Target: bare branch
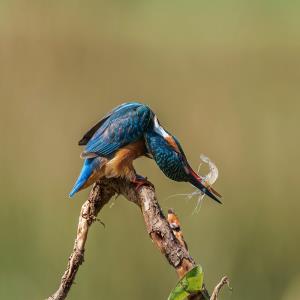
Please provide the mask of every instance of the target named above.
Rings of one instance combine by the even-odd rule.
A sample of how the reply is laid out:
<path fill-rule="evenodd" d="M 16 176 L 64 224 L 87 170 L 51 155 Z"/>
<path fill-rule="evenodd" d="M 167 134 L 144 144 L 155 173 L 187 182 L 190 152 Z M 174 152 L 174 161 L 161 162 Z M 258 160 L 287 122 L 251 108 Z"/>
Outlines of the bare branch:
<path fill-rule="evenodd" d="M 216 286 L 214 289 L 214 290 L 210 298 L 210 300 L 217 300 L 218 298 L 219 293 L 222 288 L 224 285 L 228 285 L 229 287 L 229 280 L 227 276 L 224 276 L 221 280 Z"/>
<path fill-rule="evenodd" d="M 111 186 L 106 184 L 103 181 L 103 184 L 95 184 L 89 195 L 88 199 L 82 206 L 79 218 L 77 233 L 76 239 L 75 240 L 74 247 L 68 262 L 67 268 L 61 280 L 60 285 L 58 289 L 53 295 L 48 298 L 48 300 L 62 300 L 66 298 L 71 287 L 74 281 L 75 277 L 80 265 L 84 262 L 84 248 L 87 238 L 89 228 L 96 219 L 97 214 L 102 208 L 110 199 L 115 193 Z"/>
<path fill-rule="evenodd" d="M 153 241 L 160 251 L 164 254 L 170 265 L 174 267 L 177 273 L 179 278 L 183 277 L 187 271 L 191 270 L 196 264 L 192 257 L 189 254 L 186 244 L 175 236 L 171 227 L 163 214 L 155 195 L 154 187 L 148 186 L 143 186 L 137 191 L 134 185 L 122 179 L 104 179 L 94 184 L 87 201 L 83 205 L 81 209 L 76 237 L 73 250 L 69 259 L 66 271 L 62 277 L 60 285 L 57 291 L 46 300 L 62 300 L 66 298 L 75 278 L 77 272 L 84 259 L 84 249 L 87 238 L 89 228 L 96 219 L 99 212 L 106 203 L 108 203 L 112 196 L 116 194 L 122 194 L 130 201 L 138 205 L 143 215 L 147 231 Z M 203 285 L 203 290 L 195 295 L 191 295 L 189 299 L 200 300 L 209 299 L 208 293 Z"/>

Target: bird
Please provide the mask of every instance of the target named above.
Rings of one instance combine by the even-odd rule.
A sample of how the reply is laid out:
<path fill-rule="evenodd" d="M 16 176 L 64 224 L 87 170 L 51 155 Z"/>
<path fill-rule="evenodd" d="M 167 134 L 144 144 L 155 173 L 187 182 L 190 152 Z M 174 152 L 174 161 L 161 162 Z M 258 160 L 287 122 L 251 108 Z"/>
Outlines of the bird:
<path fill-rule="evenodd" d="M 184 182 L 188 182 L 205 194 L 214 200 L 221 204 L 222 202 L 220 201 L 221 195 L 205 183 L 204 179 L 197 174 L 190 166 L 182 147 L 176 137 L 171 134 L 161 126 L 156 115 L 152 118 L 150 125 L 144 135 L 146 146 L 149 152 L 162 172 L 169 178 L 175 181 Z"/>
<path fill-rule="evenodd" d="M 109 178 L 115 178 L 119 177 L 124 178 L 134 183 L 139 187 L 147 182 L 147 179 L 139 175 L 137 175 L 133 166 L 133 160 L 144 155 L 149 156 L 147 149 L 145 145 L 144 134 L 148 128 L 153 122 L 154 113 L 147 105 L 137 102 L 128 102 L 118 106 L 109 113 L 87 132 L 77 144 L 85 146 L 84 150 L 81 154 L 81 158 L 85 160 L 79 176 L 69 195 L 71 198 L 79 191 L 88 187 L 98 180 L 104 177 Z"/>
<path fill-rule="evenodd" d="M 222 197 L 213 188 L 207 185 L 203 179 L 190 167 L 183 150 L 177 138 L 164 129 L 160 124 L 156 115 L 147 105 L 137 102 L 128 102 L 118 106 L 109 113 L 103 118 L 84 135 L 78 144 L 86 148 L 81 154 L 81 158 L 85 160 L 79 176 L 69 195 L 71 198 L 79 191 L 86 188 L 103 177 L 110 178 L 122 177 L 135 184 L 137 189 L 144 184 L 152 185 L 146 178 L 137 174 L 133 166 L 133 160 L 141 156 L 145 156 L 154 159 L 159 167 L 167 177 L 175 181 L 184 181 L 189 182 L 202 192 L 221 204 L 221 201 L 216 197 Z"/>

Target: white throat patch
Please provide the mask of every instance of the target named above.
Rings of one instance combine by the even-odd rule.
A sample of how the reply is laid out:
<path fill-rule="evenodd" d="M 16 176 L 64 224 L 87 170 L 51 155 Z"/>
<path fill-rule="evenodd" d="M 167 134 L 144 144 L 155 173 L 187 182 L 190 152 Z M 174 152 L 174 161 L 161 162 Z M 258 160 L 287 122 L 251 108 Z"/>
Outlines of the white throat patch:
<path fill-rule="evenodd" d="M 154 117 L 154 131 L 165 138 L 170 137 L 170 136 L 159 123 L 156 114 Z"/>

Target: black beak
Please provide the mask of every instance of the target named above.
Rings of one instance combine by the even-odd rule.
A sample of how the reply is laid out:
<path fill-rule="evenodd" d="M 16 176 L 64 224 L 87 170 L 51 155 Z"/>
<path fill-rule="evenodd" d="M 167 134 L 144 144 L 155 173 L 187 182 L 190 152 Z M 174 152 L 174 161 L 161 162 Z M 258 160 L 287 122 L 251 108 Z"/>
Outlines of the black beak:
<path fill-rule="evenodd" d="M 210 191 L 208 187 L 204 186 L 200 181 L 201 180 L 196 178 L 192 176 L 191 175 L 189 182 L 194 186 L 200 190 L 202 192 L 220 204 L 222 204 L 222 202 Z"/>

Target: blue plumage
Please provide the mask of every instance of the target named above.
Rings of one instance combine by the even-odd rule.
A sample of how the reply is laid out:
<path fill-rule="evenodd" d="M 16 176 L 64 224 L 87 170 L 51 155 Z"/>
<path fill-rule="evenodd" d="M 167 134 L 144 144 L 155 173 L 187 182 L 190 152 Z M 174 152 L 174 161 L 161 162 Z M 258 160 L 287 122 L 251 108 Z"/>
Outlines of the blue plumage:
<path fill-rule="evenodd" d="M 125 103 L 117 107 L 108 114 L 86 133 L 79 142 L 79 145 L 85 145 L 85 148 L 81 155 L 84 159 L 84 164 L 80 174 L 70 194 L 71 197 L 80 190 L 89 186 L 102 177 L 124 177 L 140 186 L 145 183 L 136 173 L 132 165 L 132 161 L 142 155 L 152 156 L 159 167 L 168 178 L 177 181 L 185 181 L 190 183 L 215 200 L 221 202 L 214 194 L 219 195 L 211 188 L 203 185 L 202 180 L 192 169 L 189 165 L 183 150 L 178 140 L 164 129 L 159 123 L 156 116 L 149 107 L 141 103 L 135 102 Z"/>
<path fill-rule="evenodd" d="M 135 173 L 132 164 L 132 160 L 141 155 L 145 154 L 146 149 L 143 141 L 139 142 L 143 138 L 143 134 L 147 129 L 153 116 L 153 113 L 148 106 L 137 102 L 125 103 L 117 107 L 108 114 L 86 133 L 79 142 L 79 145 L 86 145 L 81 157 L 85 159 L 82 170 L 70 194 L 71 197 L 80 190 L 92 184 L 102 176 L 116 177 L 120 176 L 124 176 L 129 178 L 133 178 Z M 127 147 L 125 154 L 121 153 L 116 157 L 119 151 L 125 147 Z M 121 160 L 126 161 L 123 164 Z M 109 166 L 105 169 L 106 164 Z M 129 145 L 133 145 L 130 149 Z M 129 159 L 125 156 L 127 155 Z"/>
<path fill-rule="evenodd" d="M 175 181 L 180 181 L 189 182 L 204 193 L 216 201 L 220 203 L 222 202 L 214 195 L 213 190 L 205 186 L 202 182 L 202 178 L 197 175 L 190 166 L 187 160 L 183 150 L 179 142 L 175 136 L 173 136 L 162 127 L 155 116 L 154 121 L 145 134 L 145 139 L 146 145 L 148 150 L 151 154 L 159 167 L 166 176 Z"/>
<path fill-rule="evenodd" d="M 107 119 L 95 133 L 87 143 L 85 150 L 82 155 L 84 157 L 90 154 L 96 154 L 99 156 L 108 156 L 112 154 L 121 147 L 128 144 L 136 141 L 142 137 L 146 129 L 153 114 L 149 107 L 140 103 L 127 103 L 118 107 L 111 113 Z"/>
<path fill-rule="evenodd" d="M 84 164 L 81 171 L 79 176 L 71 192 L 70 191 L 69 197 L 73 197 L 75 193 L 76 193 L 83 188 L 86 183 L 88 182 L 89 178 L 99 170 L 101 166 L 102 160 L 101 158 L 97 157 L 93 158 L 89 158 L 84 160 Z"/>
<path fill-rule="evenodd" d="M 89 130 L 78 143 L 80 145 L 86 145 L 88 142 L 94 135 L 97 132 L 98 135 L 100 135 L 101 131 L 99 131 L 100 127 L 101 127 L 103 131 L 106 127 L 107 128 L 109 122 L 111 122 L 110 116 L 114 115 L 113 119 L 114 118 L 118 118 L 117 117 L 128 112 L 128 110 L 136 108 L 144 104 L 142 104 L 137 102 L 127 102 L 129 103 L 124 103 L 118 106 L 101 119 L 98 123 Z"/>
<path fill-rule="evenodd" d="M 148 151 L 152 154 L 153 158 L 157 164 L 166 176 L 171 179 L 177 181 L 188 181 L 188 175 L 182 166 L 184 165 L 185 158 L 184 153 L 181 153 L 174 151 L 173 147 L 160 135 L 151 129 L 146 132 L 145 135 L 146 144 Z"/>

